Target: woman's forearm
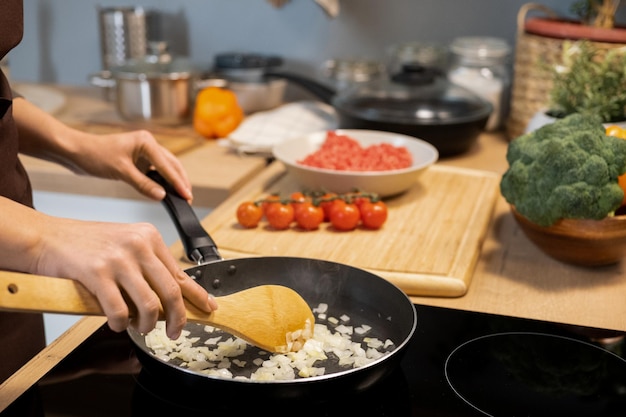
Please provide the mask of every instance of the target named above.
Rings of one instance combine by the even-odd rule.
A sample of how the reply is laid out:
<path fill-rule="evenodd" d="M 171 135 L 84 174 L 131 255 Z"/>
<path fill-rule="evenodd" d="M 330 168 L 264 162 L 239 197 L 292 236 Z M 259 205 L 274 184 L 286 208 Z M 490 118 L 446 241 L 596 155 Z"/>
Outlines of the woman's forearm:
<path fill-rule="evenodd" d="M 46 215 L 38 212 L 31 208 L 15 202 L 9 199 L 0 196 L 0 269 L 4 269 L 27 272 L 35 272 L 38 256 L 38 248 L 40 244 L 40 237 L 43 231 Z"/>
<path fill-rule="evenodd" d="M 63 123 L 23 98 L 15 98 L 13 102 L 13 114 L 20 137 L 20 153 L 57 163 L 74 170 L 73 162 L 74 156 L 80 152 L 77 146 L 79 142 L 72 139 L 81 133 Z"/>

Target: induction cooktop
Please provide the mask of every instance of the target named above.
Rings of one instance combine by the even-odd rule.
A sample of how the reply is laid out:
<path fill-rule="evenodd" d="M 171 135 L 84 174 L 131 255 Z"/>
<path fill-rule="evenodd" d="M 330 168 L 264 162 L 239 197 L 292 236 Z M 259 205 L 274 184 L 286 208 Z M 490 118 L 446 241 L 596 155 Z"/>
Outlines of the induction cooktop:
<path fill-rule="evenodd" d="M 604 417 L 626 415 L 626 352 L 624 335 L 617 332 L 434 307 L 416 305 L 418 320 L 417 329 L 398 366 L 371 387 L 357 392 L 339 387 L 326 395 L 313 398 L 290 399 L 254 398 L 234 392 L 226 398 L 206 388 L 192 390 L 144 369 L 134 355 L 134 346 L 125 333 L 112 333 L 105 325 L 93 334 L 37 384 L 5 410 L 0 416 L 73 417 L 146 416 L 153 412 L 173 416 L 238 416 L 270 411 L 274 416 L 438 416 L 442 417 L 515 416 L 534 417 L 559 415 Z"/>

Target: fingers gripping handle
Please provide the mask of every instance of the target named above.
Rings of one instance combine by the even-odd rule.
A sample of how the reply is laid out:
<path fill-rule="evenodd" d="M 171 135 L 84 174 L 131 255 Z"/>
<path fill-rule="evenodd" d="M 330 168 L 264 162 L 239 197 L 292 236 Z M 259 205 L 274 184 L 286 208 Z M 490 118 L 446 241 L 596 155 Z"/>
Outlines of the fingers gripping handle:
<path fill-rule="evenodd" d="M 202 226 L 191 206 L 188 202 L 179 195 L 176 191 L 158 172 L 152 170 L 147 173 L 147 176 L 165 188 L 166 195 L 162 202 L 174 223 L 187 255 L 189 259 L 199 264 L 215 261 L 223 260 L 217 249 L 217 247 L 212 239 Z"/>

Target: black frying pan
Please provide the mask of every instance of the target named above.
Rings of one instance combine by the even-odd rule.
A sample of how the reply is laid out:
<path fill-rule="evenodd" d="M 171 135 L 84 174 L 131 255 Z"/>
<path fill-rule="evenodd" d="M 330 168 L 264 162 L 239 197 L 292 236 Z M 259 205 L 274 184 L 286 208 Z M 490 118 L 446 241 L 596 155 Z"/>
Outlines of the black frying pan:
<path fill-rule="evenodd" d="M 339 316 L 347 314 L 352 325 L 368 324 L 373 328 L 366 336 L 393 340 L 394 346 L 387 355 L 361 368 L 342 368 L 333 360 L 326 361 L 326 375 L 282 381 L 269 381 L 235 380 L 205 375 L 185 368 L 176 363 L 163 361 L 154 356 L 146 345 L 143 336 L 131 329 L 128 333 L 137 348 L 137 355 L 150 379 L 158 378 L 162 380 L 161 388 L 173 383 L 191 393 L 196 392 L 211 396 L 220 395 L 219 399 L 241 400 L 243 394 L 269 398 L 300 398 L 307 395 L 329 394 L 336 390 L 358 392 L 371 386 L 391 373 L 398 365 L 404 351 L 416 328 L 417 318 L 414 306 L 402 290 L 377 275 L 347 265 L 321 260 L 292 257 L 259 257 L 225 260 L 221 258 L 215 244 L 200 223 L 190 205 L 183 199 L 154 171 L 148 175 L 163 185 L 167 192 L 164 203 L 177 228 L 188 257 L 200 264 L 185 271 L 211 293 L 220 296 L 262 284 L 276 284 L 290 287 L 299 292 L 312 308 L 324 303 L 329 304 L 329 315 Z M 205 338 L 200 325 L 188 324 L 186 329 Z M 242 359 L 250 361 L 256 355 L 259 349 L 249 348 L 250 357 Z M 250 370 L 244 369 L 240 372 L 244 375 Z M 359 340 L 355 334 L 352 340 Z M 254 231 L 249 237 L 254 239 Z"/>
<path fill-rule="evenodd" d="M 477 140 L 484 129 L 492 110 L 491 104 L 468 91 L 466 97 L 455 94 L 432 93 L 438 90 L 433 87 L 408 85 L 404 85 L 404 95 L 373 82 L 367 83 L 369 91 L 355 93 L 350 88 L 346 91 L 337 91 L 313 79 L 289 72 L 275 70 L 266 72 L 266 77 L 270 78 L 285 79 L 303 88 L 334 108 L 337 114 L 339 127 L 345 129 L 364 129 L 394 132 L 422 139 L 429 142 L 436 147 L 441 157 L 446 157 L 466 152 Z M 448 84 L 446 77 L 437 76 L 444 85 Z M 424 87 L 423 93 L 417 94 L 415 88 Z M 462 90 L 461 86 L 453 86 L 457 90 Z"/>

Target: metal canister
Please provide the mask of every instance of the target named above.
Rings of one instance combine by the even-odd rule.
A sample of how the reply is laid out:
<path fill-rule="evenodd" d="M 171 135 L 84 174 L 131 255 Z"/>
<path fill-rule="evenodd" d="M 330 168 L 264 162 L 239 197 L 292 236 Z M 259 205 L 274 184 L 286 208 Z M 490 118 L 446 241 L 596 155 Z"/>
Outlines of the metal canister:
<path fill-rule="evenodd" d="M 147 51 L 147 41 L 148 35 L 146 11 L 141 7 L 105 7 L 98 9 L 101 46 L 101 54 L 103 69 L 110 69 L 122 65 L 129 59 L 143 57 Z"/>

